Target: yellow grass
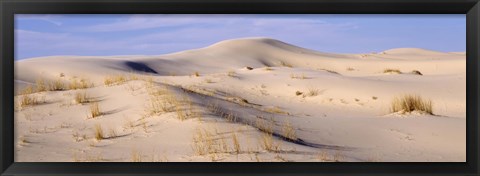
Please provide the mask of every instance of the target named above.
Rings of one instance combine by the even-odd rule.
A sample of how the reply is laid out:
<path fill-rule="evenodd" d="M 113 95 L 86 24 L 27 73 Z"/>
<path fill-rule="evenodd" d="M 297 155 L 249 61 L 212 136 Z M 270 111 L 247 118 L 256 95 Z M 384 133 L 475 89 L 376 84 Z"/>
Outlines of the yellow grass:
<path fill-rule="evenodd" d="M 303 73 L 299 75 L 291 73 L 290 76 L 292 79 L 306 79 L 306 77 Z"/>
<path fill-rule="evenodd" d="M 40 78 L 36 80 L 36 92 L 40 92 L 48 90 L 47 89 L 47 87 L 44 80 Z"/>
<path fill-rule="evenodd" d="M 142 162 L 142 158 L 141 153 L 137 152 L 139 151 L 133 150 L 131 156 L 132 162 Z"/>
<path fill-rule="evenodd" d="M 95 118 L 102 115 L 102 114 L 99 107 L 98 103 L 93 103 L 90 107 L 90 116 L 91 118 Z"/>
<path fill-rule="evenodd" d="M 402 95 L 404 96 L 396 97 L 394 98 L 391 104 L 391 108 L 390 111 L 393 112 L 409 113 L 414 111 L 418 111 L 426 113 L 431 114 L 433 115 L 432 106 L 432 101 L 428 99 L 424 99 L 418 95 Z"/>
<path fill-rule="evenodd" d="M 63 81 L 59 79 L 56 80 L 51 82 L 50 81 L 49 90 L 50 91 L 60 91 L 67 90 L 67 87 Z"/>
<path fill-rule="evenodd" d="M 75 98 L 75 102 L 81 104 L 89 103 L 90 102 L 90 98 L 88 97 L 86 92 L 78 92 L 77 94 L 76 92 Z"/>
<path fill-rule="evenodd" d="M 402 72 L 398 69 L 386 69 L 382 72 L 385 73 L 390 73 L 401 74 Z"/>
<path fill-rule="evenodd" d="M 236 133 L 233 133 L 232 135 L 232 139 L 234 150 L 235 153 L 238 154 L 240 153 L 241 149 L 239 141 L 236 135 Z"/>
<path fill-rule="evenodd" d="M 71 81 L 69 85 L 69 89 L 73 90 L 80 89 L 84 89 L 88 88 L 93 87 L 93 83 L 91 83 L 88 81 L 84 79 L 79 80 L 75 79 Z"/>
<path fill-rule="evenodd" d="M 236 73 L 235 71 L 231 70 L 232 71 L 228 71 L 227 75 L 230 77 L 234 77 Z"/>
<path fill-rule="evenodd" d="M 108 76 L 104 78 L 104 84 L 107 86 L 109 86 L 121 84 L 127 81 L 127 77 L 123 75 L 115 75 L 111 76 Z"/>
<path fill-rule="evenodd" d="M 23 108 L 29 106 L 35 105 L 38 104 L 38 101 L 36 97 L 34 96 L 27 95 L 23 95 L 21 98 L 20 103 L 20 107 Z"/>
<path fill-rule="evenodd" d="M 101 140 L 106 138 L 106 137 L 103 130 L 102 126 L 100 124 L 96 124 L 94 128 L 94 136 L 96 140 Z"/>
<path fill-rule="evenodd" d="M 272 107 L 270 107 L 263 109 L 267 112 L 279 114 L 284 114 L 288 115 L 289 113 L 283 110 L 276 106 Z"/>
<path fill-rule="evenodd" d="M 262 148 L 268 151 L 278 151 L 280 149 L 279 144 L 278 144 L 274 141 L 273 136 L 271 133 L 267 133 L 263 134 L 260 141 Z"/>
<path fill-rule="evenodd" d="M 297 140 L 296 131 L 294 127 L 293 127 L 289 121 L 286 121 L 283 126 L 282 129 L 282 133 L 283 137 L 289 140 Z"/>

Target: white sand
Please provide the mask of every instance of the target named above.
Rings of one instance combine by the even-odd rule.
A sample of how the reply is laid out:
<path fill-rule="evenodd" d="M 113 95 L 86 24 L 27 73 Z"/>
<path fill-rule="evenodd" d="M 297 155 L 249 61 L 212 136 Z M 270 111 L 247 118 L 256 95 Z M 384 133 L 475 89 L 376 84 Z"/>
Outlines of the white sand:
<path fill-rule="evenodd" d="M 324 53 L 296 47 L 276 40 L 263 38 L 250 38 L 223 41 L 205 48 L 158 56 L 57 56 L 27 59 L 15 62 L 15 75 L 17 92 L 41 78 L 47 81 L 61 80 L 67 83 L 74 79 L 84 78 L 96 84 L 89 89 L 38 92 L 30 95 L 45 103 L 17 108 L 15 115 L 15 161 L 249 161 L 445 161 L 464 162 L 466 158 L 466 54 L 458 52 L 446 53 L 413 48 L 393 49 L 378 53 L 354 54 L 342 54 Z M 433 115 L 416 112 L 403 114 L 390 112 L 390 106 L 394 97 L 405 94 L 416 94 L 433 102 Z M 167 88 L 171 91 L 167 94 L 159 96 L 162 101 L 167 101 L 169 95 L 176 95 L 178 108 L 194 112 L 184 121 L 177 119 L 179 109 L 151 115 L 147 112 L 152 102 L 149 91 Z M 79 104 L 74 102 L 74 95 L 79 92 L 85 92 L 99 104 L 103 115 L 95 118 L 87 118 L 91 103 Z M 264 121 L 277 136 L 273 137 L 275 149 L 267 150 L 262 145 L 264 133 L 257 129 Z M 196 146 L 193 138 L 205 130 L 211 134 L 202 140 L 214 151 L 204 155 L 194 152 Z M 110 86 L 103 85 L 105 77 L 120 74 L 129 76 L 136 75 L 141 79 L 128 81 L 118 85 Z M 98 140 L 94 137 L 94 125 L 101 125 L 106 139 Z M 297 140 L 293 142 L 282 138 L 289 131 L 294 131 Z M 240 147 L 239 153 L 234 150 L 233 133 L 237 136 Z M 219 111 L 236 116 L 235 122 L 228 121 Z M 310 89 L 318 94 L 313 96 L 296 95 L 297 90 L 306 95 Z M 404 73 L 383 73 L 385 69 L 397 69 Z M 423 75 L 412 74 L 412 70 L 419 70 Z M 23 95 L 18 95 L 15 100 L 18 104 Z M 212 112 L 212 106 L 216 107 L 217 113 Z M 192 76 L 197 71 L 201 76 Z M 188 103 L 180 100 L 189 99 Z"/>

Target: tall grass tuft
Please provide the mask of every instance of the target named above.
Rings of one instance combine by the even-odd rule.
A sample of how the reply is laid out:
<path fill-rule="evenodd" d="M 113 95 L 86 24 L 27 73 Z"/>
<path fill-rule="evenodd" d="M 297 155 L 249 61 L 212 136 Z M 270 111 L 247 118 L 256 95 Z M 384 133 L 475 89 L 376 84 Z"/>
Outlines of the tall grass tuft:
<path fill-rule="evenodd" d="M 417 95 L 402 95 L 404 96 L 396 97 L 394 98 L 391 104 L 391 108 L 390 111 L 393 112 L 409 113 L 414 111 L 418 111 L 433 115 L 432 105 L 432 101 L 428 99 L 424 99 L 421 97 Z"/>

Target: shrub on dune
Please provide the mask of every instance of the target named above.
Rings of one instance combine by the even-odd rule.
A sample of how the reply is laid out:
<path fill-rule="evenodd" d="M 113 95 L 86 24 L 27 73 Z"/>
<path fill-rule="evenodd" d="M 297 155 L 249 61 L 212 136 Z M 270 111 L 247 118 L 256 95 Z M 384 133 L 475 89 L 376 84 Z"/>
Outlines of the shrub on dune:
<path fill-rule="evenodd" d="M 394 98 L 391 104 L 391 109 L 390 109 L 392 113 L 397 112 L 405 113 L 409 113 L 415 111 L 423 112 L 429 114 L 433 115 L 432 106 L 432 101 L 428 99 L 424 99 L 421 97 L 417 95 L 402 95 L 404 96 L 396 97 Z"/>
<path fill-rule="evenodd" d="M 388 73 L 401 74 L 402 72 L 398 69 L 386 69 L 382 72 L 384 73 Z"/>

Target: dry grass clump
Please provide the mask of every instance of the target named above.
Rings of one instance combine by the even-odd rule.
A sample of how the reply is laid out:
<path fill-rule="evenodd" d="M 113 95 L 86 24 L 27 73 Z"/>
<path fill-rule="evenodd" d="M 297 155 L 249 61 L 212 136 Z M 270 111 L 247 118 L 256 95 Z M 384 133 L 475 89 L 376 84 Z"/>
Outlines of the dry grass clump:
<path fill-rule="evenodd" d="M 355 69 L 351 67 L 349 67 L 345 70 L 350 71 L 354 71 Z"/>
<path fill-rule="evenodd" d="M 36 97 L 34 96 L 27 95 L 23 95 L 20 100 L 20 103 L 19 104 L 21 108 L 27 107 L 28 106 L 37 105 L 39 103 Z"/>
<path fill-rule="evenodd" d="M 19 91 L 19 95 L 25 95 L 35 93 L 34 87 L 31 85 L 29 85 L 27 86 L 21 90 Z"/>
<path fill-rule="evenodd" d="M 199 77 L 200 75 L 198 71 L 196 71 L 196 73 L 195 71 L 193 75 L 195 75 L 193 76 Z"/>
<path fill-rule="evenodd" d="M 274 69 L 272 68 L 267 66 L 267 67 L 264 68 L 264 70 L 268 71 L 272 71 Z"/>
<path fill-rule="evenodd" d="M 290 76 L 292 79 L 306 79 L 306 77 L 303 73 L 300 75 L 298 75 L 291 73 Z"/>
<path fill-rule="evenodd" d="M 292 68 L 293 66 L 290 64 L 283 61 L 280 61 L 280 65 L 284 67 L 288 67 Z"/>
<path fill-rule="evenodd" d="M 124 75 L 115 75 L 111 76 L 108 76 L 104 78 L 104 84 L 107 86 L 109 86 L 121 84 L 127 81 L 127 77 Z"/>
<path fill-rule="evenodd" d="M 141 153 L 135 150 L 133 150 L 131 156 L 132 163 L 133 162 L 142 162 L 142 157 Z"/>
<path fill-rule="evenodd" d="M 49 91 L 60 91 L 67 90 L 68 88 L 62 80 L 58 79 L 57 80 L 50 82 L 50 84 L 48 88 Z"/>
<path fill-rule="evenodd" d="M 204 80 L 206 83 L 215 83 L 211 80 L 213 79 L 208 78 Z"/>
<path fill-rule="evenodd" d="M 232 77 L 234 77 L 236 73 L 236 72 L 232 70 L 227 72 L 227 76 Z"/>
<path fill-rule="evenodd" d="M 94 136 L 96 140 L 99 140 L 106 139 L 106 137 L 103 130 L 102 126 L 100 124 L 96 124 L 94 127 Z"/>
<path fill-rule="evenodd" d="M 89 115 L 91 115 L 88 117 L 95 118 L 102 115 L 102 112 L 100 111 L 99 104 L 97 103 L 93 103 L 90 107 L 90 113 Z"/>
<path fill-rule="evenodd" d="M 280 145 L 274 141 L 272 133 L 264 133 L 261 138 L 260 140 L 261 146 L 264 149 L 268 151 L 276 151 L 280 150 Z"/>
<path fill-rule="evenodd" d="M 276 106 L 272 107 L 269 107 L 264 109 L 264 111 L 272 113 L 280 114 L 284 114 L 288 115 L 290 113 L 288 112 L 283 110 Z"/>
<path fill-rule="evenodd" d="M 71 81 L 69 85 L 69 89 L 73 90 L 80 89 L 85 89 L 93 87 L 93 83 L 91 83 L 88 81 L 84 79 L 82 79 L 79 81 L 76 79 L 75 79 Z"/>
<path fill-rule="evenodd" d="M 282 134 L 285 139 L 290 140 L 292 141 L 297 140 L 296 131 L 294 127 L 293 127 L 289 121 L 286 121 L 282 127 Z"/>
<path fill-rule="evenodd" d="M 192 148 L 197 155 L 204 155 L 217 153 L 221 153 L 228 152 L 228 146 L 226 149 L 226 145 L 224 140 L 220 140 L 216 139 L 212 133 L 204 129 L 197 129 L 193 137 L 193 143 Z"/>
<path fill-rule="evenodd" d="M 402 74 L 402 72 L 398 69 L 384 69 L 383 73 L 391 73 L 398 74 Z"/>
<path fill-rule="evenodd" d="M 86 92 L 78 92 L 77 94 L 76 92 L 75 98 L 75 102 L 81 104 L 89 103 L 90 102 L 90 98 L 88 96 Z"/>
<path fill-rule="evenodd" d="M 47 90 L 47 85 L 46 85 L 44 80 L 40 78 L 36 80 L 36 92 L 42 92 Z"/>
<path fill-rule="evenodd" d="M 233 132 L 232 136 L 232 140 L 234 152 L 237 154 L 239 154 L 241 150 L 240 144 L 238 139 L 235 132 L 234 134 Z"/>
<path fill-rule="evenodd" d="M 416 70 L 414 70 L 410 73 L 418 75 L 423 75 L 420 71 Z"/>
<path fill-rule="evenodd" d="M 309 88 L 307 92 L 308 93 L 306 93 L 302 96 L 304 97 L 308 96 L 311 97 L 319 95 L 319 91 L 320 93 L 319 89 L 313 88 Z"/>
<path fill-rule="evenodd" d="M 415 111 L 423 112 L 429 114 L 433 115 L 432 108 L 432 101 L 428 99 L 429 100 L 426 100 L 417 95 L 402 95 L 404 96 L 396 97 L 394 98 L 391 104 L 391 108 L 390 111 L 393 112 L 409 113 Z"/>

